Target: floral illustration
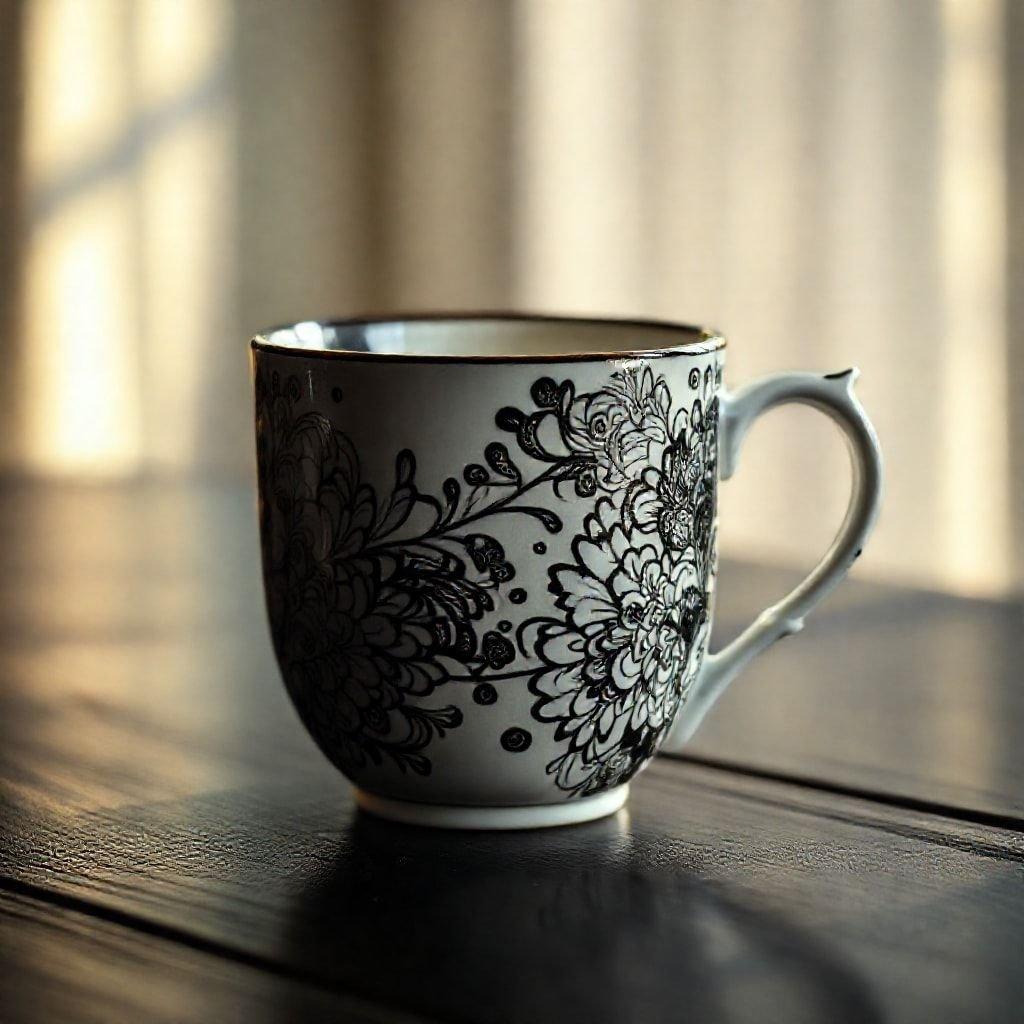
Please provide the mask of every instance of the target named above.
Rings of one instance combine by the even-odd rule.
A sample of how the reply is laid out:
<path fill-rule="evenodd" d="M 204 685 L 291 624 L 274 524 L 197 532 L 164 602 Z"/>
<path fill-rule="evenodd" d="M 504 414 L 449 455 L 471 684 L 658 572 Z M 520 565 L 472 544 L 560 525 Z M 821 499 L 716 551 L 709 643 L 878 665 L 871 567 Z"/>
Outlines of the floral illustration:
<path fill-rule="evenodd" d="M 535 718 L 556 724 L 555 738 L 567 741 L 567 750 L 547 766 L 561 788 L 582 796 L 626 782 L 652 758 L 698 667 L 690 653 L 702 640 L 709 617 L 709 585 L 714 563 L 713 532 L 717 458 L 717 405 L 709 372 L 690 385 L 702 389 L 688 413 L 671 417 L 666 385 L 647 368 L 630 378 L 612 381 L 619 411 L 608 446 L 594 453 L 610 467 L 603 480 L 610 495 L 600 497 L 584 523 L 585 533 L 572 541 L 573 563 L 550 568 L 550 588 L 563 619 L 537 618 L 524 625 L 524 646 L 530 642 L 544 666 L 531 677 Z M 584 441 L 578 431 L 563 431 L 563 437 L 591 450 L 593 433 Z"/>
<path fill-rule="evenodd" d="M 439 496 L 419 491 L 415 453 L 400 450 L 386 494 L 365 482 L 353 441 L 321 412 L 307 406 L 297 380 L 258 370 L 257 431 L 261 527 L 269 618 L 286 685 L 306 725 L 339 767 L 348 772 L 386 763 L 423 775 L 431 773 L 430 747 L 463 725 L 463 710 L 447 695 L 459 684 L 472 684 L 475 713 L 497 705 L 501 686 L 526 685 L 534 697 L 532 718 L 551 731 L 560 751 L 546 769 L 566 795 L 588 795 L 629 780 L 655 753 L 697 669 L 707 627 L 714 552 L 717 421 L 714 369 L 690 372 L 691 404 L 675 411 L 666 381 L 645 364 L 616 369 L 602 388 L 580 394 L 572 381 L 541 377 L 531 386 L 532 409 L 500 408 L 494 422 L 513 442 L 490 441 L 477 461 L 442 482 Z M 503 516 L 526 517 L 553 535 L 565 530 L 559 504 L 585 502 L 582 532 L 567 543 L 572 560 L 549 565 L 550 611 L 524 619 L 515 631 L 506 619 L 491 628 L 500 595 L 516 606 L 525 599 L 513 562 L 487 523 Z M 529 749 L 532 734 L 517 725 L 502 732 L 502 747 L 511 753 Z"/>
<path fill-rule="evenodd" d="M 552 764 L 560 788 L 587 793 L 620 783 L 630 777 L 656 753 L 656 742 L 676 710 L 682 691 L 687 656 L 706 615 L 706 597 L 692 561 L 674 557 L 669 549 L 622 526 L 617 509 L 605 498 L 586 522 L 587 534 L 574 542 L 575 563 L 551 569 L 557 607 L 566 613 L 564 620 L 539 623 L 537 650 L 546 667 L 535 675 L 530 686 L 540 698 L 534 710 L 539 720 L 557 723 L 556 738 L 569 740 L 569 750 Z"/>

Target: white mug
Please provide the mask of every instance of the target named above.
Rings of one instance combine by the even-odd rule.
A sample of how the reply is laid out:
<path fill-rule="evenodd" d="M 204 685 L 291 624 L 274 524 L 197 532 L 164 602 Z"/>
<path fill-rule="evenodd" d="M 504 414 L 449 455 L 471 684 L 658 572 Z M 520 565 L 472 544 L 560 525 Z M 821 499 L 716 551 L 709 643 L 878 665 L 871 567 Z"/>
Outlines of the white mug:
<path fill-rule="evenodd" d="M 678 750 L 743 665 L 778 638 L 798 631 L 811 608 L 846 574 L 874 525 L 881 493 L 881 457 L 874 430 L 852 391 L 856 374 L 779 373 L 730 394 L 721 385 L 725 340 L 715 332 L 670 323 L 495 315 L 439 317 L 303 323 L 266 332 L 253 340 L 261 534 L 268 613 L 280 671 L 301 719 L 324 753 L 353 782 L 362 809 L 403 822 L 459 828 L 525 828 L 584 821 L 612 813 L 625 802 L 630 781 L 660 750 Z M 849 511 L 831 548 L 803 583 L 718 654 L 708 653 L 715 573 L 718 480 L 731 477 L 746 430 L 765 409 L 787 402 L 810 404 L 836 420 L 849 441 L 855 475 Z"/>

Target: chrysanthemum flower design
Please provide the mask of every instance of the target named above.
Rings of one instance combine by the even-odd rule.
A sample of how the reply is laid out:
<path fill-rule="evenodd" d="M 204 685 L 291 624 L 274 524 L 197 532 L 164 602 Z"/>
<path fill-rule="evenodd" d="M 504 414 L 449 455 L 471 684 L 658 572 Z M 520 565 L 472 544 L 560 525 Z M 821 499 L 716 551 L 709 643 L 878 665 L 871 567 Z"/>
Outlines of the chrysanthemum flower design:
<path fill-rule="evenodd" d="M 687 658 L 707 617 L 706 595 L 692 563 L 664 547 L 657 537 L 647 538 L 625 528 L 612 501 L 603 498 L 585 524 L 586 534 L 573 541 L 574 564 L 553 566 L 551 588 L 565 619 L 539 624 L 536 649 L 545 666 L 531 680 L 531 689 L 538 698 L 533 711 L 539 720 L 556 723 L 555 738 L 568 741 L 568 750 L 550 765 L 560 787 L 582 795 L 622 783 L 638 771 L 655 753 L 685 691 Z"/>

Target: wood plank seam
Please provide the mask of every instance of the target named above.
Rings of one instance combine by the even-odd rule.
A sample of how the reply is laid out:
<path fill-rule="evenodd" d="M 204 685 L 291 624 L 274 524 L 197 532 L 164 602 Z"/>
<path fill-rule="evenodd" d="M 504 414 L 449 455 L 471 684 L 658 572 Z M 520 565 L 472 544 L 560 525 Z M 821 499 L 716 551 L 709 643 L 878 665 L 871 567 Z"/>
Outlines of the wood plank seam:
<path fill-rule="evenodd" d="M 343 998 L 352 1004 L 352 1008 L 367 1014 L 387 1014 L 395 1024 L 442 1024 L 438 1020 L 417 1014 L 413 1015 L 406 1009 L 372 1001 L 353 993 L 348 989 L 325 980 L 317 974 L 297 969 L 281 962 L 222 943 L 161 922 L 75 896 L 63 891 L 45 888 L 17 879 L 0 876 L 0 891 L 72 912 L 160 940 L 172 942 L 194 951 L 257 970 Z"/>
<path fill-rule="evenodd" d="M 878 815 L 833 810 L 821 803 L 804 803 L 784 795 L 784 790 L 774 797 L 765 792 L 748 792 L 724 782 L 720 783 L 687 775 L 688 784 L 722 795 L 806 816 L 874 830 L 898 837 L 913 839 L 950 850 L 954 850 L 984 859 L 1008 863 L 1024 864 L 1024 845 L 1017 830 L 1009 830 L 1004 843 L 995 842 L 1001 830 L 985 825 L 976 826 L 980 831 L 993 834 L 990 841 L 942 829 L 932 824 L 899 820 L 882 816 L 887 806 L 867 800 L 863 803 L 878 809 Z M 746 777 L 738 773 L 716 772 L 720 778 L 734 777 L 738 783 Z M 653 782 L 663 781 L 662 789 L 674 784 L 671 780 L 659 780 L 659 776 L 653 772 L 647 777 Z M 798 793 L 817 794 L 815 787 L 795 787 Z M 701 765 L 692 765 L 699 771 L 705 770 Z M 974 822 L 963 822 L 961 826 L 971 826 Z M 898 805 L 891 810 L 906 810 Z M 853 801 L 857 797 L 842 797 Z M 782 787 L 786 783 L 774 783 Z"/>
<path fill-rule="evenodd" d="M 683 753 L 667 755 L 671 759 L 716 771 L 794 786 L 804 789 L 876 803 L 888 807 L 916 812 L 968 823 L 1024 834 L 1024 820 L 1014 815 L 981 810 L 973 810 L 935 801 L 860 787 L 850 786 L 786 772 L 748 766 L 727 760 Z"/>

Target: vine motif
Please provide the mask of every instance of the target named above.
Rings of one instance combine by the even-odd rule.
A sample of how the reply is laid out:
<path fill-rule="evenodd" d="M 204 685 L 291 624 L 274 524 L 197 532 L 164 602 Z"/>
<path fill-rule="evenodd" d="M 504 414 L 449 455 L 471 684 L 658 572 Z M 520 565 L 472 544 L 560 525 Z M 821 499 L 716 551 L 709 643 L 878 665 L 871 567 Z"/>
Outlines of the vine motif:
<path fill-rule="evenodd" d="M 623 783 L 653 756 L 694 674 L 708 621 L 709 587 L 713 572 L 718 379 L 714 368 L 690 371 L 691 404 L 674 412 L 665 379 L 644 365 L 617 369 L 603 388 L 578 394 L 573 381 L 542 377 L 531 386 L 532 409 L 500 408 L 494 423 L 514 440 L 515 458 L 503 441 L 494 440 L 435 496 L 418 490 L 414 452 L 398 452 L 390 492 L 381 496 L 362 478 L 359 458 L 350 438 L 318 410 L 303 410 L 300 382 L 258 369 L 256 385 L 260 517 L 268 607 L 275 646 L 289 690 L 307 726 L 339 767 L 348 772 L 389 761 L 405 773 L 430 774 L 429 746 L 463 724 L 461 709 L 443 700 L 444 687 L 468 682 L 479 707 L 497 704 L 502 686 L 524 681 L 535 698 L 531 714 L 563 747 L 546 770 L 568 795 L 585 795 Z M 573 559 L 548 567 L 553 613 L 482 629 L 500 593 L 517 605 L 526 595 L 512 584 L 517 568 L 486 524 L 500 516 L 531 517 L 551 535 L 563 532 L 563 519 L 543 501 L 545 493 L 557 500 L 589 501 L 582 532 L 569 545 Z M 522 752 L 533 742 L 529 732 L 517 726 L 502 733 L 502 748 Z"/>

